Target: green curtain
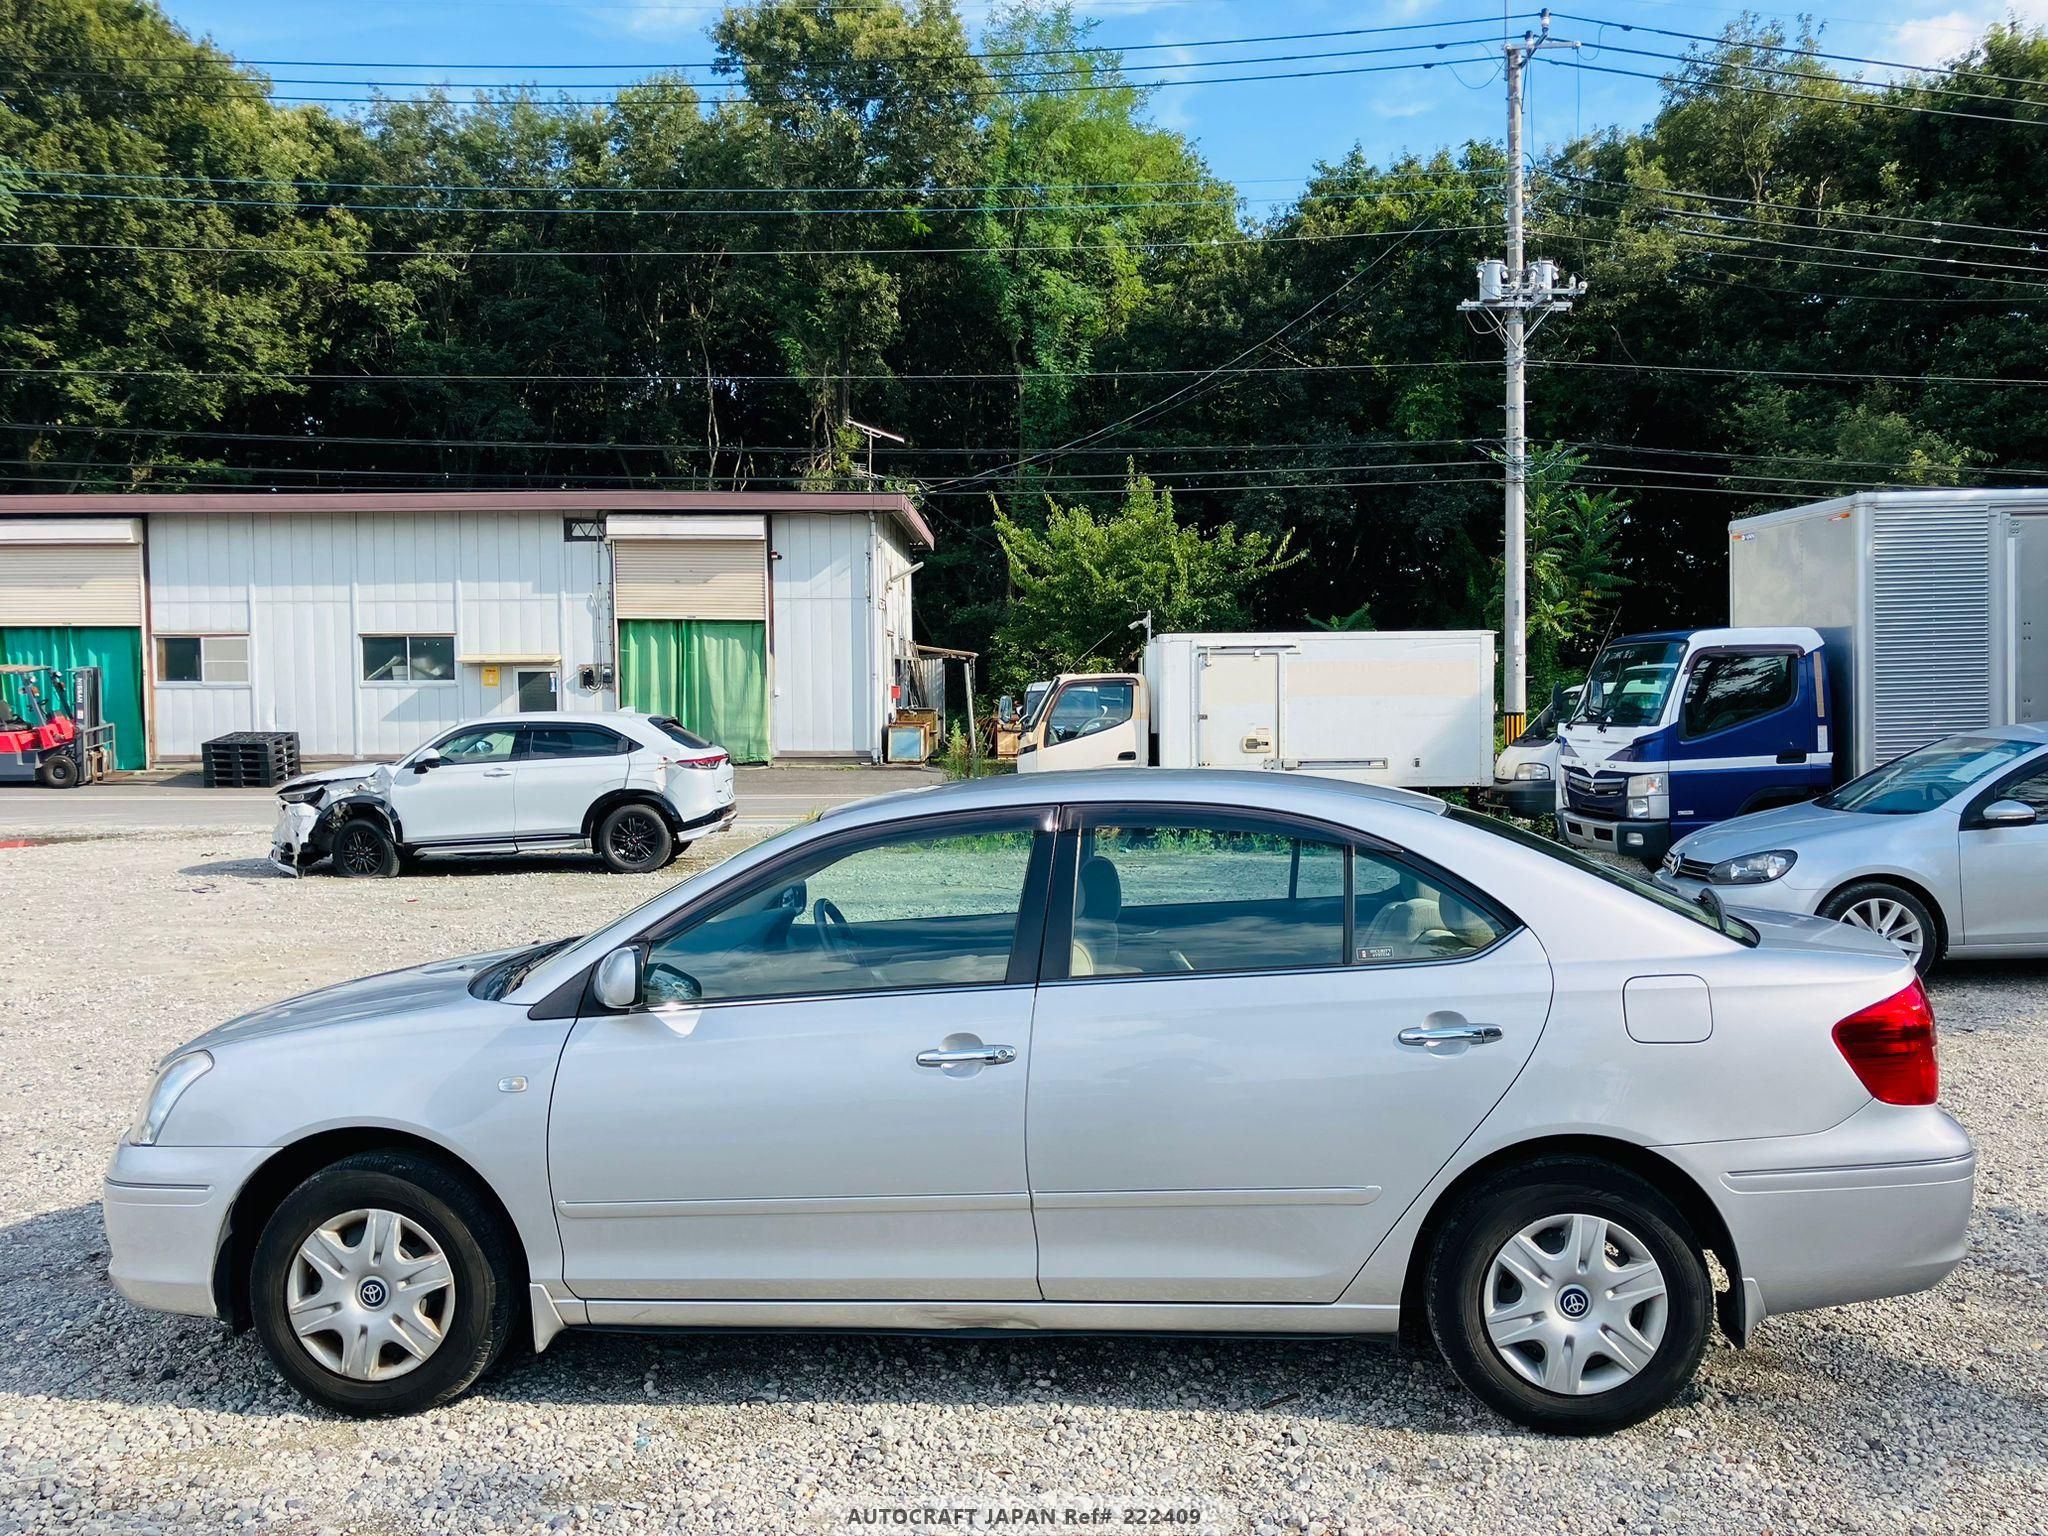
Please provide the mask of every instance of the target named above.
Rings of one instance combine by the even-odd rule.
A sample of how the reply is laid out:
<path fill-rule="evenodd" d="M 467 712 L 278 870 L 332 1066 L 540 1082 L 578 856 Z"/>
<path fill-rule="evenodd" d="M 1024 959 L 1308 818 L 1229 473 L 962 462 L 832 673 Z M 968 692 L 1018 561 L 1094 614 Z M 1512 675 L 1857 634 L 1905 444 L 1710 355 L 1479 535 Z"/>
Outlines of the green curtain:
<path fill-rule="evenodd" d="M 621 706 L 650 714 L 672 715 L 693 731 L 723 747 L 736 762 L 766 762 L 769 755 L 766 636 L 762 622 L 742 621 L 628 619 L 620 622 Z"/>
<path fill-rule="evenodd" d="M 93 665 L 101 668 L 105 716 L 115 727 L 117 767 L 136 770 L 146 766 L 147 744 L 143 718 L 141 638 L 140 629 L 130 627 L 21 626 L 0 628 L 0 664 L 50 666 L 62 669 Z"/>

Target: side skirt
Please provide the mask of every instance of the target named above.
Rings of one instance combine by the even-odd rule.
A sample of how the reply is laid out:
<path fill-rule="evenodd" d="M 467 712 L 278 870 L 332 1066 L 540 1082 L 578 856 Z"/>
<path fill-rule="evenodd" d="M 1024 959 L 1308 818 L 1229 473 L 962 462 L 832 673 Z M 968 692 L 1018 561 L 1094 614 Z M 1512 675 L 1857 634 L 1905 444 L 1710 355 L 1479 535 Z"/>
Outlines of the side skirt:
<path fill-rule="evenodd" d="M 588 1301 L 582 1306 L 588 1326 L 627 1329 L 704 1328 L 942 1332 L 960 1330 L 984 1331 L 1234 1333 L 1307 1335 L 1392 1334 L 1399 1330 L 1399 1306 L 1378 1304 L 1211 1304 L 1083 1302 L 670 1301 Z"/>

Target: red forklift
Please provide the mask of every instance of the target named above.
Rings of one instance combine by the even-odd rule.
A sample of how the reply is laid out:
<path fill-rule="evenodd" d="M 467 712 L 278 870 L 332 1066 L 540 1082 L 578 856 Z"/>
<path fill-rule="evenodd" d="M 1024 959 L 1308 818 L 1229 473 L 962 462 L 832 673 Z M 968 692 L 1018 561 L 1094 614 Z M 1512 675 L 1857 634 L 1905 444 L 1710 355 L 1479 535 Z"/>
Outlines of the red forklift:
<path fill-rule="evenodd" d="M 40 664 L 0 664 L 0 762 L 32 770 L 36 782 L 50 788 L 68 788 L 105 778 L 115 765 L 114 726 L 105 721 L 101 703 L 101 674 L 97 666 L 64 670 Z"/>

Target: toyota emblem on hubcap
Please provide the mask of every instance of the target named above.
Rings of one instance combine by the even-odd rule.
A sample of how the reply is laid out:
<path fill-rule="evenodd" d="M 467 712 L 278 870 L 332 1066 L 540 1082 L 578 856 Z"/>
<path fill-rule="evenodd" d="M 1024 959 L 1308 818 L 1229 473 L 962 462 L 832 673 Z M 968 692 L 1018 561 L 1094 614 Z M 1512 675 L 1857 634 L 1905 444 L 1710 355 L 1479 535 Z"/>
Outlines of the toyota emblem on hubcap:
<path fill-rule="evenodd" d="M 1577 1286 L 1568 1286 L 1559 1293 L 1557 1304 L 1559 1312 L 1565 1317 L 1575 1320 L 1585 1317 L 1590 1309 L 1590 1295 L 1584 1288 Z"/>
<path fill-rule="evenodd" d="M 359 1287 L 359 1298 L 363 1306 L 374 1309 L 382 1307 L 386 1302 L 388 1294 L 386 1284 L 380 1279 L 373 1277 L 364 1280 Z"/>

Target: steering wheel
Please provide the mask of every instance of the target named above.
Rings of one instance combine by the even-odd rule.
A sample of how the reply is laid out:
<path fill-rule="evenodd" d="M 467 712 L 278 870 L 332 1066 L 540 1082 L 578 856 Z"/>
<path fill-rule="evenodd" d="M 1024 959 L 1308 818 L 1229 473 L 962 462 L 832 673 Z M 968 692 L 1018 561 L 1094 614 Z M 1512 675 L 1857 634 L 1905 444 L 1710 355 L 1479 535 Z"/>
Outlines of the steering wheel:
<path fill-rule="evenodd" d="M 843 957 L 853 957 L 859 948 L 849 922 L 835 903 L 825 898 L 818 898 L 812 906 L 812 915 L 822 946 L 828 953 Z"/>

